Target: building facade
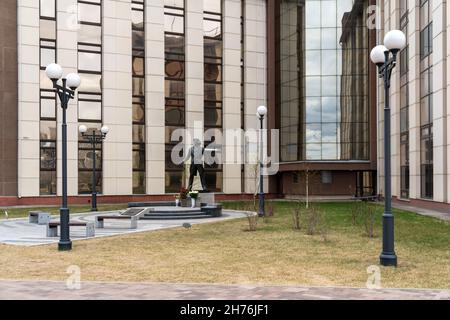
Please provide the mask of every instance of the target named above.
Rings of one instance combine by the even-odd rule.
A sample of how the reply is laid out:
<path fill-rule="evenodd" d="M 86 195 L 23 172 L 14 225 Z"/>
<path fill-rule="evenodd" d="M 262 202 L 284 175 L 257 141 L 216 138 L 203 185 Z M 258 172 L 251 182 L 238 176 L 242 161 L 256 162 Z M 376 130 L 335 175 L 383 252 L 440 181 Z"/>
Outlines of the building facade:
<path fill-rule="evenodd" d="M 185 167 L 172 161 L 174 151 L 182 159 L 187 153 L 175 148 L 180 145 L 190 146 L 192 138 L 199 138 L 207 145 L 215 145 L 210 157 L 225 159 L 235 145 L 221 133 L 227 130 L 251 130 L 259 127 L 256 111 L 259 105 L 267 105 L 269 112 L 264 124 L 267 128 L 279 130 L 279 172 L 264 180 L 266 190 L 275 195 L 300 195 L 349 196 L 373 194 L 376 190 L 377 151 L 376 76 L 368 57 L 369 49 L 375 44 L 376 32 L 367 29 L 367 7 L 375 2 L 371 0 L 136 0 L 3 0 L 0 5 L 0 45 L 2 49 L 1 128 L 0 204 L 57 204 L 61 191 L 61 111 L 50 82 L 45 75 L 45 67 L 52 62 L 60 64 L 66 73 L 75 72 L 81 76 L 82 83 L 68 109 L 68 190 L 72 203 L 87 203 L 92 185 L 92 159 L 97 158 L 97 189 L 102 194 L 98 201 L 117 202 L 150 198 L 169 199 L 183 186 L 187 178 Z M 257 141 L 242 135 L 238 151 L 243 162 L 226 162 L 206 165 L 207 188 L 221 196 L 233 198 L 253 195 L 258 187 L 256 166 L 247 161 L 257 152 Z M 94 131 L 105 125 L 111 129 L 105 141 L 94 150 L 77 131 L 82 124 Z M 187 130 L 188 136 L 177 136 L 178 129 Z M 276 150 L 271 139 L 266 139 L 270 150 Z"/>
<path fill-rule="evenodd" d="M 2 197 L 51 199 L 61 195 L 61 111 L 50 82 L 45 75 L 45 67 L 52 62 L 60 64 L 66 73 L 75 72 L 81 76 L 82 84 L 68 110 L 68 191 L 70 196 L 76 197 L 88 194 L 92 186 L 92 160 L 95 155 L 98 165 L 97 189 L 105 196 L 127 196 L 164 195 L 178 192 L 185 178 L 183 166 L 171 163 L 171 151 L 178 142 L 172 139 L 173 129 L 202 130 L 213 133 L 204 137 L 205 145 L 213 141 L 217 146 L 214 156 L 219 157 L 226 142 L 219 135 L 223 129 L 257 128 L 256 110 L 259 105 L 267 105 L 266 92 L 266 2 L 258 0 L 214 0 L 194 1 L 172 0 L 77 0 L 61 1 L 51 0 L 19 1 L 2 1 L 2 14 L 11 18 L 1 21 L 11 38 L 1 40 L 7 63 L 17 66 L 16 79 L 17 87 L 11 91 L 18 94 L 13 103 L 6 103 L 7 89 L 3 87 L 2 120 L 14 127 L 2 126 L 18 135 L 17 139 L 2 134 L 2 146 L 12 145 L 11 152 L 2 152 L 2 157 L 12 157 L 11 166 L 2 170 Z M 230 194 L 254 193 L 254 186 L 251 169 L 240 164 L 219 164 L 206 166 L 206 178 L 208 189 L 219 193 Z M 78 127 L 82 123 L 92 130 L 107 125 L 110 129 L 107 139 L 93 152 L 92 148 L 78 133 Z M 3 106 L 10 105 L 19 119 L 14 119 Z M 6 166 L 7 158 L 1 164 Z"/>
<path fill-rule="evenodd" d="M 18 79 L 17 64 L 18 55 L 17 54 L 17 5 L 15 1 L 2 1 L 0 4 L 0 196 L 16 196 L 18 188 L 18 170 L 17 155 L 18 121 L 17 102 L 18 98 L 17 83 Z"/>
<path fill-rule="evenodd" d="M 450 201 L 449 186 L 450 180 L 448 158 L 450 150 L 448 138 L 448 119 L 449 111 L 447 105 L 450 83 L 448 77 L 449 71 L 447 62 L 450 55 L 450 49 L 447 38 L 450 26 L 448 18 L 450 13 L 447 1 L 416 0 L 402 0 L 398 1 L 382 1 L 382 29 L 379 33 L 380 43 L 386 31 L 397 29 L 403 30 L 407 36 L 407 47 L 400 52 L 399 67 L 395 69 L 391 91 L 392 111 L 392 187 L 393 195 L 397 200 L 419 206 L 448 210 Z M 379 174 L 380 186 L 384 185 L 383 150 L 382 146 L 384 137 L 379 135 Z M 379 90 L 379 112 L 383 107 L 384 99 L 380 83 Z M 380 113 L 379 128 L 383 126 L 382 112 Z"/>
<path fill-rule="evenodd" d="M 276 127 L 280 128 L 280 173 L 278 177 L 282 194 L 288 195 L 303 195 L 308 194 L 327 196 L 352 196 L 373 195 L 376 188 L 376 162 L 377 158 L 376 141 L 376 82 L 373 69 L 368 58 L 368 49 L 375 40 L 375 33 L 367 27 L 369 5 L 375 2 L 366 0 L 346 1 L 339 0 L 329 1 L 302 0 L 298 1 L 281 0 L 276 2 L 274 13 L 275 27 L 275 64 L 276 68 L 275 101 Z"/>

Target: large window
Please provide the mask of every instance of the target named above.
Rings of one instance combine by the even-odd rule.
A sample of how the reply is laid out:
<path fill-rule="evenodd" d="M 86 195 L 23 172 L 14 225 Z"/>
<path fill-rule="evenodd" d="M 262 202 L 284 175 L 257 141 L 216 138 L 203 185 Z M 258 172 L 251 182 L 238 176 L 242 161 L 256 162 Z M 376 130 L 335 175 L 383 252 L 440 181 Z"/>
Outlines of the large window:
<path fill-rule="evenodd" d="M 51 82 L 47 77 L 45 73 L 46 66 L 57 61 L 56 52 L 56 0 L 40 0 L 40 195 L 56 195 L 57 191 L 57 148 L 56 150 L 57 138 L 56 105 L 56 96 Z"/>
<path fill-rule="evenodd" d="M 400 169 L 401 187 L 400 194 L 401 198 L 405 199 L 409 198 L 410 173 L 409 160 L 409 87 L 408 83 L 409 67 L 408 55 L 409 49 L 409 44 L 400 53 Z M 400 0 L 400 29 L 406 34 L 408 34 L 408 0 Z"/>
<path fill-rule="evenodd" d="M 303 1 L 281 0 L 278 9 L 277 64 L 279 83 L 277 90 L 277 109 L 280 113 L 281 145 L 281 158 L 282 162 L 306 161 L 369 160 L 368 55 L 368 35 L 365 10 L 369 1 L 325 1 L 307 0 Z"/>
<path fill-rule="evenodd" d="M 143 0 L 139 1 L 133 1 L 132 6 L 132 41 L 133 45 L 132 52 L 132 66 L 133 78 L 132 82 L 133 102 L 133 191 L 134 194 L 146 194 L 146 188 L 145 179 L 146 173 L 146 154 L 145 143 L 146 139 L 145 130 L 146 117 L 145 110 L 145 24 L 145 2 Z"/>
<path fill-rule="evenodd" d="M 421 0 L 420 13 L 420 51 L 421 55 L 420 68 L 420 90 L 421 132 L 420 136 L 421 144 L 421 194 L 422 198 L 429 199 L 433 199 L 433 104 L 432 65 L 432 36 L 431 5 L 429 0 Z"/>
<path fill-rule="evenodd" d="M 203 24 L 204 30 L 204 124 L 205 130 L 209 130 L 213 133 L 205 137 L 205 145 L 210 147 L 214 151 L 205 151 L 205 159 L 220 159 L 221 155 L 221 142 L 216 139 L 222 135 L 213 132 L 220 132 L 223 126 L 222 112 L 223 100 L 223 86 L 222 82 L 223 60 L 223 40 L 222 36 L 223 24 L 222 8 L 223 4 L 221 0 L 204 0 L 204 19 Z M 205 161 L 205 169 L 206 183 L 208 190 L 215 191 L 221 191 L 223 182 L 223 170 L 222 165 L 211 161 Z"/>
<path fill-rule="evenodd" d="M 83 124 L 87 126 L 89 134 L 94 130 L 100 131 L 102 124 L 102 22 L 102 0 L 78 0 L 78 20 L 79 24 L 78 35 L 78 72 L 81 78 L 81 85 L 78 89 L 78 120 L 80 125 Z M 92 192 L 92 173 L 94 156 L 96 159 L 96 165 L 97 169 L 96 178 L 97 192 L 102 193 L 102 144 L 97 144 L 95 153 L 90 143 L 79 134 L 78 141 L 78 192 L 81 194 L 87 194 Z"/>
<path fill-rule="evenodd" d="M 185 26 L 185 9 L 183 0 L 165 0 L 165 124 L 166 128 L 165 165 L 165 189 L 166 193 L 178 193 L 182 185 L 183 173 L 183 165 L 176 165 L 172 162 L 171 155 L 173 149 L 180 141 L 172 141 L 171 137 L 174 130 L 185 128 Z M 180 157 L 184 156 L 180 150 Z"/>

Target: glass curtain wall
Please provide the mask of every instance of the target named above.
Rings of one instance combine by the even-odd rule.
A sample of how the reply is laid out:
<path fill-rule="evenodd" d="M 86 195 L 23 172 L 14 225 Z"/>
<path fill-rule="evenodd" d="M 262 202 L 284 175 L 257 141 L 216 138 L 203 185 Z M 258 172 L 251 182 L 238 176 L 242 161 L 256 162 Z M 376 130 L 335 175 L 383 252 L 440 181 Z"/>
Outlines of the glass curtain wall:
<path fill-rule="evenodd" d="M 166 128 L 165 173 L 165 189 L 166 193 L 175 193 L 179 191 L 183 184 L 183 164 L 177 166 L 172 162 L 171 155 L 173 149 L 178 143 L 182 142 L 182 138 L 178 141 L 171 141 L 172 132 L 177 129 L 185 129 L 185 103 L 185 5 L 184 0 L 165 0 L 165 100 L 165 124 Z M 183 157 L 183 151 L 180 151 L 179 157 Z"/>
<path fill-rule="evenodd" d="M 56 95 L 53 89 L 53 85 L 46 75 L 45 70 L 48 65 L 57 61 L 56 50 L 56 0 L 40 0 L 40 97 L 40 195 L 56 195 L 57 191 L 57 154 L 56 150 L 57 138 L 56 105 Z"/>
<path fill-rule="evenodd" d="M 303 96 L 301 83 L 304 64 L 302 57 L 302 31 L 304 18 L 303 13 L 305 6 L 305 1 L 298 1 L 279 0 L 279 6 L 277 44 L 278 51 L 277 62 L 277 69 L 279 73 L 280 83 L 278 87 L 277 102 L 277 109 L 280 114 L 280 130 L 281 134 L 280 141 L 281 161 L 287 162 L 300 160 L 304 158 L 304 154 L 302 148 L 304 138 L 303 113 Z"/>
<path fill-rule="evenodd" d="M 134 0 L 132 3 L 132 90 L 133 94 L 132 101 L 133 127 L 132 131 L 133 141 L 133 194 L 146 194 L 145 176 L 146 171 L 145 126 L 146 121 L 145 106 L 145 17 L 145 0 Z"/>
<path fill-rule="evenodd" d="M 101 82 L 102 74 L 102 0 L 92 0 L 86 1 L 78 0 L 78 20 L 79 24 L 78 35 L 78 72 L 81 78 L 81 85 L 78 90 L 78 119 L 79 125 L 84 124 L 88 129 L 88 133 L 92 133 L 93 129 L 100 131 L 102 124 L 102 86 Z M 96 178 L 97 192 L 102 193 L 102 143 L 97 144 L 95 154 L 90 143 L 79 134 L 78 157 L 78 192 L 81 194 L 87 194 L 92 192 L 92 178 L 93 160 L 96 156 L 96 167 L 97 171 Z"/>
<path fill-rule="evenodd" d="M 204 0 L 204 19 L 203 23 L 204 33 L 204 129 L 214 133 L 205 136 L 205 146 L 209 146 L 214 151 L 205 151 L 205 169 L 206 183 L 208 190 L 218 192 L 222 191 L 223 179 L 223 170 L 222 165 L 212 160 L 221 158 L 221 142 L 219 139 L 223 124 L 222 112 L 223 98 L 222 92 L 223 92 L 222 74 L 223 68 L 223 37 L 222 33 L 223 27 L 223 0 Z"/>
<path fill-rule="evenodd" d="M 433 199 L 433 104 L 432 65 L 432 61 L 433 23 L 431 19 L 431 4 L 429 0 L 420 0 L 420 73 L 421 77 L 420 86 L 421 132 L 420 136 L 421 142 L 421 194 L 422 198 L 429 199 Z"/>
<path fill-rule="evenodd" d="M 279 49 L 277 61 L 280 83 L 277 96 L 278 109 L 280 113 L 281 141 L 281 158 L 282 162 L 306 161 L 369 160 L 369 117 L 368 94 L 368 34 L 365 11 L 368 5 L 368 0 L 339 0 L 329 1 L 307 0 L 280 0 L 279 7 L 277 45 Z"/>
<path fill-rule="evenodd" d="M 410 179 L 409 160 L 409 87 L 408 83 L 409 69 L 409 44 L 400 53 L 400 122 L 400 160 L 401 198 L 405 199 L 409 199 L 409 183 Z M 406 34 L 408 34 L 408 0 L 400 0 L 400 29 Z"/>
<path fill-rule="evenodd" d="M 246 4 L 245 0 L 241 0 L 241 107 L 240 111 L 241 115 L 241 128 L 244 133 L 245 127 L 245 12 L 246 12 L 245 8 Z M 246 157 L 245 148 L 245 144 L 242 140 L 242 154 L 241 177 L 241 188 L 242 192 L 245 192 L 245 155 Z"/>
<path fill-rule="evenodd" d="M 369 160 L 369 142 L 370 138 L 369 129 L 368 80 L 368 35 L 366 9 L 368 5 L 368 0 L 354 0 L 350 11 L 346 11 L 351 5 L 352 0 L 347 2 L 348 8 L 341 1 L 337 2 L 337 8 L 338 24 L 341 20 L 342 30 L 336 29 L 339 39 L 337 55 L 338 59 L 342 59 L 342 67 L 337 66 L 338 82 L 340 81 L 340 90 L 338 85 L 338 95 L 340 95 L 336 113 L 337 117 L 336 129 L 339 134 L 335 141 L 334 136 L 334 124 L 324 123 L 330 120 L 327 116 L 332 114 L 332 110 L 328 111 L 327 104 L 322 103 L 322 138 L 331 137 L 332 143 L 336 142 L 337 160 Z M 323 160 L 328 160 L 328 157 L 323 157 L 325 151 L 322 151 Z M 322 88 L 328 85 L 322 83 Z M 331 149 L 331 145 L 326 147 Z M 334 151 L 329 155 L 334 155 Z"/>

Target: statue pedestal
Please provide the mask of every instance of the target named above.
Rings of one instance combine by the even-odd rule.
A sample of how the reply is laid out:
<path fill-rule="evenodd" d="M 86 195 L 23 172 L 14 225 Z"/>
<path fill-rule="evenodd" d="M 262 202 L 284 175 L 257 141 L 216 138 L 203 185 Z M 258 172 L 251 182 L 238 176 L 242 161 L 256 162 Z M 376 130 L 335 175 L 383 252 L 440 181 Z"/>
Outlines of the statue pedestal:
<path fill-rule="evenodd" d="M 201 204 L 205 204 L 210 205 L 215 204 L 215 194 L 213 193 L 199 193 L 199 197 L 198 202 Z"/>

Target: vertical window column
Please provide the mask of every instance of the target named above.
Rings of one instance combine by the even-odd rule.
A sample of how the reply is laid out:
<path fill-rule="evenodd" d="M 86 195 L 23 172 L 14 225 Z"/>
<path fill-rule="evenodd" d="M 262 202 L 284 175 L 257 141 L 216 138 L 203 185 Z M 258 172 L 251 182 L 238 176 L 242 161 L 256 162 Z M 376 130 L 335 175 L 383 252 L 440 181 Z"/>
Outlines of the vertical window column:
<path fill-rule="evenodd" d="M 57 175 L 56 171 L 57 157 L 56 147 L 57 141 L 56 104 L 56 95 L 53 89 L 52 83 L 48 78 L 45 73 L 46 66 L 56 62 L 56 0 L 40 0 L 40 195 L 56 195 L 57 191 Z"/>
<path fill-rule="evenodd" d="M 432 70 L 433 30 L 433 24 L 431 20 L 431 6 L 429 0 L 420 0 L 420 80 L 420 106 L 421 114 L 420 118 L 421 124 L 421 131 L 420 135 L 421 145 L 421 194 L 422 198 L 429 199 L 433 199 L 433 101 Z"/>
<path fill-rule="evenodd" d="M 401 184 L 400 197 L 407 200 L 409 197 L 410 172 L 409 167 L 409 84 L 408 86 L 409 81 L 408 77 L 409 73 L 409 46 L 407 45 L 400 53 L 400 176 Z M 408 0 L 400 0 L 400 29 L 407 35 L 408 33 Z"/>
<path fill-rule="evenodd" d="M 185 5 L 183 0 L 165 0 L 164 15 L 165 13 L 165 119 L 166 135 L 165 140 L 166 144 L 165 149 L 165 189 L 166 193 L 178 193 L 182 185 L 183 175 L 183 164 L 178 165 L 174 164 L 171 157 L 173 148 L 181 141 L 172 141 L 171 138 L 173 131 L 179 129 L 184 129 L 186 124 L 185 97 Z M 183 151 L 180 151 L 179 157 L 183 157 Z"/>
<path fill-rule="evenodd" d="M 280 156 L 282 161 L 294 161 L 303 160 L 305 153 L 302 148 L 304 140 L 303 129 L 303 114 L 301 97 L 300 80 L 302 75 L 300 70 L 303 70 L 303 62 L 302 53 L 306 52 L 303 46 L 303 42 L 299 40 L 303 32 L 302 17 L 304 9 L 296 3 L 288 1 L 280 1 L 278 17 L 278 33 L 276 39 L 277 56 L 276 65 L 279 75 L 279 79 L 276 109 L 279 113 L 281 137 L 280 138 Z M 318 91 L 320 91 L 320 80 L 316 77 L 314 81 L 306 79 L 306 84 L 313 81 Z M 314 96 L 307 91 L 306 91 L 307 96 Z M 317 9 L 320 11 L 320 5 Z M 316 96 L 321 93 L 317 92 Z M 317 30 L 316 34 L 320 34 Z"/>
<path fill-rule="evenodd" d="M 86 1 L 78 0 L 78 18 L 79 22 L 78 37 L 78 72 L 81 78 L 81 85 L 78 90 L 78 122 L 87 126 L 89 134 L 94 130 L 100 131 L 102 124 L 102 13 L 102 0 L 92 0 Z M 91 192 L 92 188 L 92 178 L 93 160 L 96 156 L 96 179 L 97 191 L 102 194 L 102 144 L 97 144 L 95 155 L 91 144 L 79 134 L 78 156 L 78 190 L 79 194 L 87 194 Z"/>
<path fill-rule="evenodd" d="M 244 133 L 245 131 L 245 125 L 246 127 L 245 118 L 245 0 L 241 0 L 241 99 L 240 106 L 241 124 L 241 128 Z M 242 139 L 242 153 L 241 157 L 242 161 L 241 168 L 241 192 L 245 194 L 245 154 L 246 156 L 245 147 L 245 143 Z"/>
<path fill-rule="evenodd" d="M 221 130 L 223 127 L 223 113 L 222 109 L 223 101 L 223 85 L 222 81 L 223 59 L 223 37 L 222 33 L 223 27 L 223 2 L 220 0 L 209 0 L 204 2 L 204 105 L 204 123 L 205 131 L 209 129 L 214 129 Z M 223 179 L 223 169 L 222 164 L 211 164 L 205 163 L 205 169 L 206 183 L 208 190 L 219 192 L 222 191 Z M 205 159 L 221 158 L 221 141 L 217 141 L 218 135 L 215 134 L 205 138 L 205 146 L 212 145 L 215 151 L 205 151 Z"/>
<path fill-rule="evenodd" d="M 144 1 L 132 1 L 132 72 L 133 82 L 132 80 L 133 103 L 133 194 L 146 194 L 146 188 L 145 179 L 146 173 L 145 140 L 145 125 L 146 121 L 145 108 L 145 31 L 144 22 L 145 10 Z"/>

